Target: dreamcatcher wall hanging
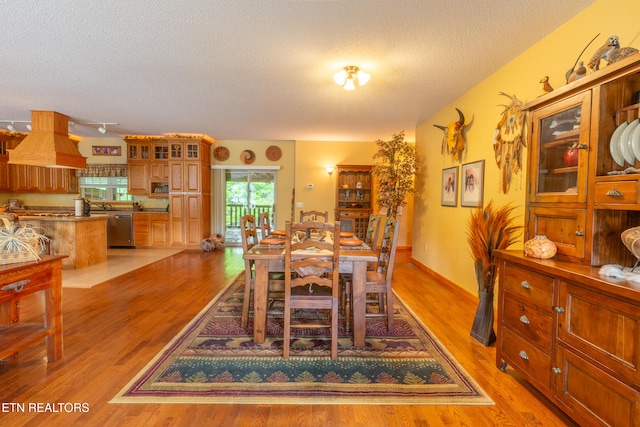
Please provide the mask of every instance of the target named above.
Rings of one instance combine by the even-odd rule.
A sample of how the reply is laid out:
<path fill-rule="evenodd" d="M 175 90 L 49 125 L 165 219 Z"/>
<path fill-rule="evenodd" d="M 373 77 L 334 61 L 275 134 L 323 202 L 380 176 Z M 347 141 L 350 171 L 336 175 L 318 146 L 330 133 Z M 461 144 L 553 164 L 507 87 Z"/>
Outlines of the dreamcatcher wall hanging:
<path fill-rule="evenodd" d="M 506 194 L 509 191 L 513 177 L 521 171 L 522 167 L 522 152 L 526 144 L 527 112 L 522 110 L 522 102 L 517 99 L 516 96 L 510 96 L 501 92 L 499 94 L 505 96 L 511 100 L 510 105 L 503 105 L 505 109 L 494 133 L 494 141 L 493 145 L 496 163 L 500 171 L 500 191 Z"/>

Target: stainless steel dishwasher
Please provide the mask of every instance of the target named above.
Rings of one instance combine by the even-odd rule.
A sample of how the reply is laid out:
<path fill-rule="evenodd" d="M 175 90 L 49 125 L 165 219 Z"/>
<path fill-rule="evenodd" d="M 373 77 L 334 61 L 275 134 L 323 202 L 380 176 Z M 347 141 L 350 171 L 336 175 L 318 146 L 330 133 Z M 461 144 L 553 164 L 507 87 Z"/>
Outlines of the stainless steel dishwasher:
<path fill-rule="evenodd" d="M 109 247 L 135 247 L 133 228 L 133 217 L 131 213 L 118 213 L 107 216 L 107 243 Z"/>

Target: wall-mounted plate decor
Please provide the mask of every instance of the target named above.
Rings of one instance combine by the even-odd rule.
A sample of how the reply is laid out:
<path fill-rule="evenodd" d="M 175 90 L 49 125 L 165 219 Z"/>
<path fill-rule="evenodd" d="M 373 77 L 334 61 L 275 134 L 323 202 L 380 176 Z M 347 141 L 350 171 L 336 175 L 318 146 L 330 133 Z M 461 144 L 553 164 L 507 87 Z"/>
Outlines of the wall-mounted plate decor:
<path fill-rule="evenodd" d="M 245 164 L 251 164 L 255 161 L 256 157 L 254 152 L 251 150 L 245 150 L 241 153 L 240 157 L 241 161 Z"/>
<path fill-rule="evenodd" d="M 281 158 L 282 154 L 280 147 L 274 145 L 270 146 L 266 149 L 266 157 L 271 161 L 277 161 Z"/>
<path fill-rule="evenodd" d="M 214 149 L 214 158 L 219 161 L 225 161 L 229 158 L 230 154 L 229 149 L 223 146 L 219 146 Z"/>

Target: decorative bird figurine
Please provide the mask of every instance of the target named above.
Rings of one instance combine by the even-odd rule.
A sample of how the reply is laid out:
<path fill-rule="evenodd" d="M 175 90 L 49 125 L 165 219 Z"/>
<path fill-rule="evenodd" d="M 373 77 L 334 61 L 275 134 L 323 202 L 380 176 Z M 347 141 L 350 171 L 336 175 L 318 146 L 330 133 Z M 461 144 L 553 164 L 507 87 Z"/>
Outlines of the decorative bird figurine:
<path fill-rule="evenodd" d="M 614 35 L 609 37 L 607 43 L 599 48 L 594 54 L 586 66 L 593 71 L 599 70 L 600 61 L 603 60 L 610 64 L 620 60 L 638 52 L 636 48 L 628 47 L 620 48 L 619 37 Z"/>
<path fill-rule="evenodd" d="M 553 87 L 550 85 L 548 76 L 545 76 L 544 78 L 540 80 L 540 89 L 542 90 L 543 94 L 549 93 L 549 92 L 553 91 Z"/>
<path fill-rule="evenodd" d="M 579 61 L 579 62 L 575 69 L 573 69 L 567 79 L 567 82 L 572 82 L 581 78 L 585 77 L 587 70 L 585 66 L 583 61 Z"/>

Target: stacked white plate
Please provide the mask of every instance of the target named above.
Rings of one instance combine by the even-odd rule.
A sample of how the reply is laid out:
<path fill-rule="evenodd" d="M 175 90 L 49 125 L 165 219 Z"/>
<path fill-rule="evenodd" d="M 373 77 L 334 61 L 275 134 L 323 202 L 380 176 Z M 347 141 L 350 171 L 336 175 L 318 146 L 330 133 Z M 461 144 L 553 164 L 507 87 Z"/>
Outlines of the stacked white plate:
<path fill-rule="evenodd" d="M 627 126 L 629 124 L 625 121 L 617 127 L 612 136 L 610 142 L 610 152 L 615 162 L 620 166 L 624 166 L 624 158 L 620 149 L 618 140 L 619 140 L 620 135 L 624 130 Z"/>
<path fill-rule="evenodd" d="M 631 165 L 634 165 L 635 157 L 632 149 L 631 140 L 631 135 L 640 122 L 640 120 L 636 119 L 627 125 L 622 132 L 619 137 L 618 142 L 621 152 L 626 162 Z"/>
<path fill-rule="evenodd" d="M 631 135 L 630 139 L 631 141 L 632 150 L 635 156 L 639 161 L 640 159 L 640 123 L 639 125 L 635 127 L 635 129 Z"/>

